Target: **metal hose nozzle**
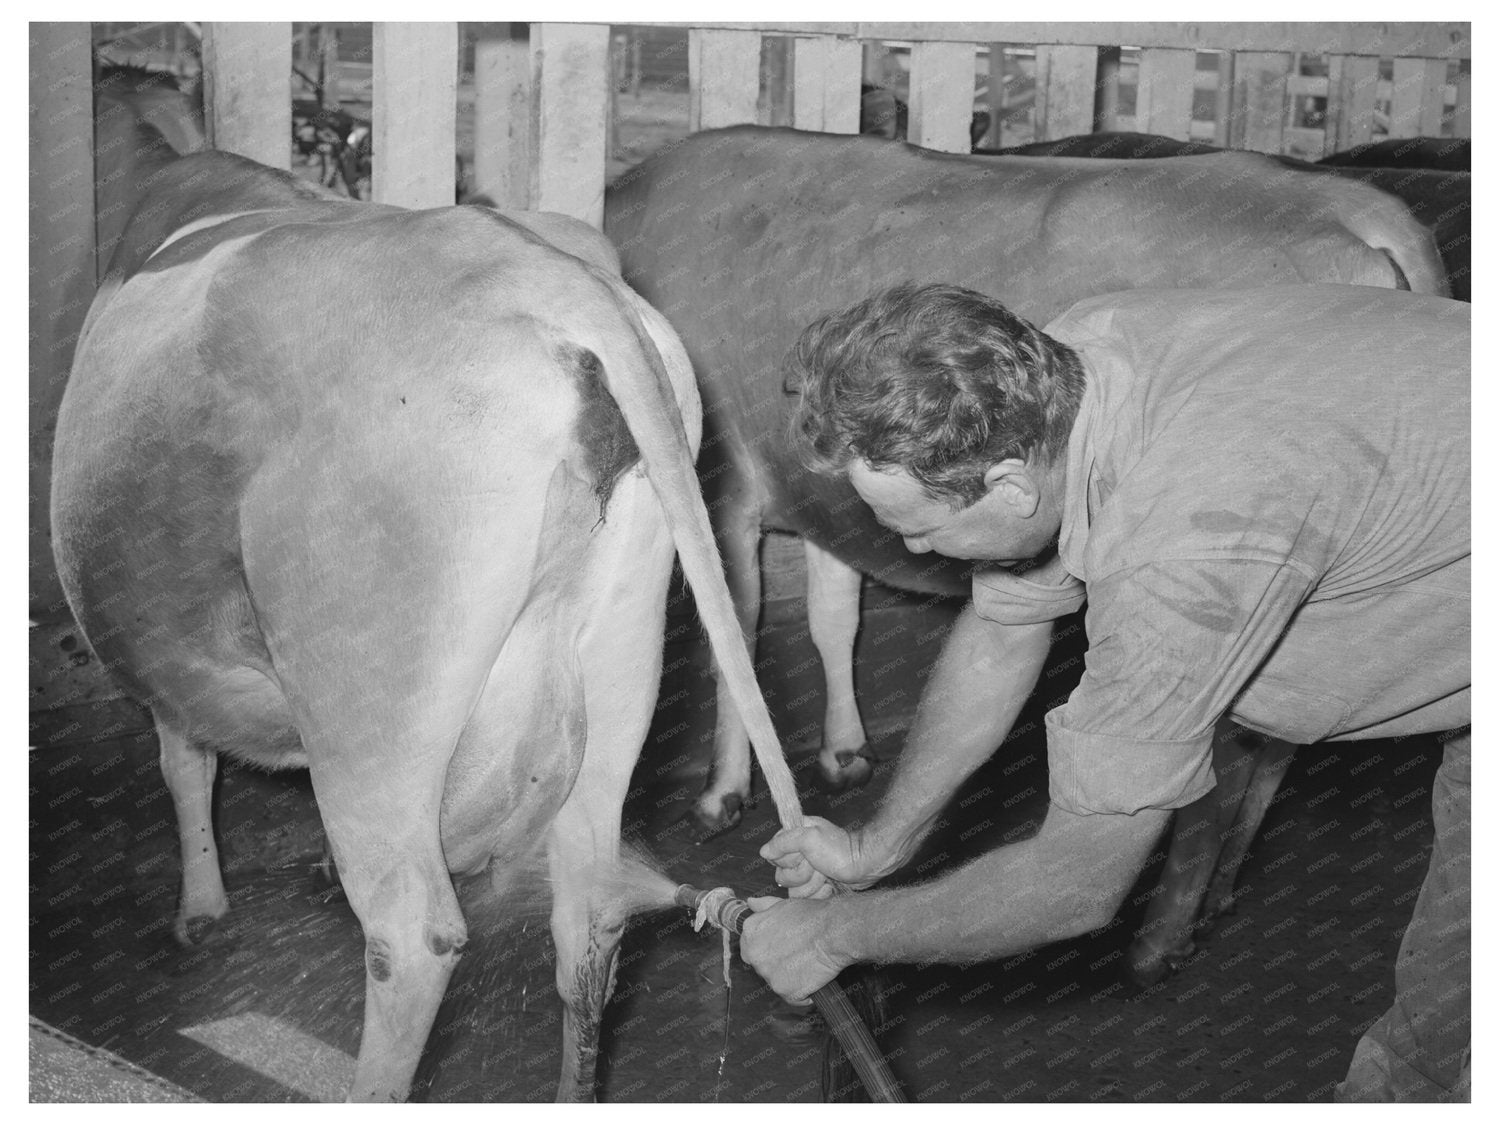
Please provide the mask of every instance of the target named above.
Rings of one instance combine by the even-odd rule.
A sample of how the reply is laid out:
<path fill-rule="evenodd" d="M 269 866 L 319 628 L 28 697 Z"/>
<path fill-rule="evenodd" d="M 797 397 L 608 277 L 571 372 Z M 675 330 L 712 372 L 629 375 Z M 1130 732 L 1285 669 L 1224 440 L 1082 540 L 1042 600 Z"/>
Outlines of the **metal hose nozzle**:
<path fill-rule="evenodd" d="M 862 1080 L 872 1099 L 877 1102 L 904 1103 L 908 1101 L 865 1024 L 860 1019 L 837 982 L 831 981 L 813 993 L 811 998 L 818 1012 L 827 1024 Z M 745 920 L 753 911 L 749 904 L 728 888 L 721 887 L 704 890 L 683 883 L 677 889 L 673 900 L 691 913 L 697 930 L 706 920 L 725 931 L 740 935 Z"/>

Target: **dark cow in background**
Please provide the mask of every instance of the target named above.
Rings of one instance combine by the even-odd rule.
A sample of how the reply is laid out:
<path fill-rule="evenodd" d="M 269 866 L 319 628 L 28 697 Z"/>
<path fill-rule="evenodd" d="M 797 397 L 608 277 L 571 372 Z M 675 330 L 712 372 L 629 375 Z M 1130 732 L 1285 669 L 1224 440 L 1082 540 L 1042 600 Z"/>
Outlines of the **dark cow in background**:
<path fill-rule="evenodd" d="M 89 313 L 58 418 L 51 514 L 58 568 L 70 605 L 96 653 L 153 713 L 182 846 L 182 893 L 174 932 L 189 943 L 229 908 L 212 833 L 211 792 L 219 753 L 271 768 L 307 766 L 340 877 L 365 935 L 365 1018 L 351 1098 L 403 1098 L 467 932 L 449 873 L 489 872 L 502 903 L 527 863 L 545 864 L 553 891 L 552 927 L 565 1036 L 560 1098 L 592 1097 L 600 1022 L 626 917 L 643 904 L 617 881 L 622 800 L 655 706 L 674 544 L 714 644 L 764 749 L 776 743 L 731 606 L 693 466 L 702 415 L 692 371 L 672 328 L 620 281 L 616 255 L 600 233 L 564 216 L 463 207 L 418 211 L 355 202 L 237 156 L 212 151 L 180 158 L 153 149 L 143 195 Z"/>
<path fill-rule="evenodd" d="M 806 544 L 809 628 L 828 684 L 819 771 L 833 785 L 861 782 L 871 772 L 852 681 L 861 574 L 916 593 L 965 596 L 969 570 L 952 560 L 907 554 L 898 536 L 881 528 L 847 483 L 805 474 L 785 442 L 781 359 L 812 319 L 898 281 L 947 282 L 983 291 L 1040 325 L 1089 295 L 1140 287 L 1239 287 L 1302 282 L 1337 282 L 1445 293 L 1442 266 L 1429 234 L 1395 198 L 1333 176 L 1289 176 L 1275 160 L 1255 153 L 1223 152 L 1192 160 L 1110 160 L 940 154 L 874 138 L 741 127 L 697 134 L 620 178 L 606 193 L 606 231 L 620 250 L 626 278 L 675 325 L 697 370 L 713 437 L 700 468 L 714 492 L 714 517 L 745 636 L 753 637 L 760 609 L 759 539 L 766 528 L 795 532 Z M 731 707 L 721 698 L 714 763 L 694 814 L 709 829 L 733 824 L 749 791 L 749 753 Z M 1232 818 L 1247 794 L 1248 768 L 1268 755 L 1246 753 L 1226 730 L 1215 752 L 1222 788 L 1180 823 L 1216 822 L 1222 808 Z M 1189 942 L 1193 910 L 1153 924 L 1135 960 L 1148 979 Z M 1186 872 L 1187 891 L 1157 901 L 1200 900 L 1210 871 Z"/>
<path fill-rule="evenodd" d="M 1413 138 L 1396 138 L 1355 145 L 1347 150 L 1321 158 L 1317 163 L 1322 166 L 1341 167 L 1347 166 L 1430 170 L 1467 173 L 1471 171 L 1471 144 L 1468 138 L 1417 137 Z"/>
<path fill-rule="evenodd" d="M 1403 201 L 1412 217 L 1431 231 L 1443 262 L 1450 295 L 1461 300 L 1470 300 L 1471 276 L 1470 222 L 1471 208 L 1469 140 L 1462 138 L 1414 138 L 1376 142 L 1326 157 L 1314 164 L 1283 155 L 1272 158 L 1294 175 L 1336 175 L 1371 186 Z M 1197 156 L 1227 151 L 1208 144 L 1137 133 L 1096 133 L 995 150 L 978 150 L 989 156 L 1019 155 L 1140 159 L 1176 156 Z"/>

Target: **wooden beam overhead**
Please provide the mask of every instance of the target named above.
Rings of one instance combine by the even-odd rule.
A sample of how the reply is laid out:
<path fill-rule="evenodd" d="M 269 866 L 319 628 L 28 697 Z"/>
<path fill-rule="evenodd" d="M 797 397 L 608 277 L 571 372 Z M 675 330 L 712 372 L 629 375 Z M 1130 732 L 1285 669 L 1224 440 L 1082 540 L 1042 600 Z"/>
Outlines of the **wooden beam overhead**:
<path fill-rule="evenodd" d="M 710 23 L 686 22 L 655 25 L 662 26 L 752 30 L 780 34 L 830 34 L 859 39 L 1025 44 L 1123 45 L 1146 48 L 1177 48 L 1467 59 L 1471 57 L 1471 28 L 1468 22 L 1415 23 L 1395 22 L 1324 23 L 1314 22 L 1075 22 L 1056 23 L 940 22 L 730 22 Z"/>

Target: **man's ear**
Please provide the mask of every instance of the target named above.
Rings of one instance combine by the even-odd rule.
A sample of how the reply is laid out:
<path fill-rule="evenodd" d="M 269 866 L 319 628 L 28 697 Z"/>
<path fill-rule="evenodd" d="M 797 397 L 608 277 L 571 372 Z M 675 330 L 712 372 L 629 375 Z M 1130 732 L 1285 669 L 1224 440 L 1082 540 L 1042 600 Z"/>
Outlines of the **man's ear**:
<path fill-rule="evenodd" d="M 984 472 L 983 481 L 988 492 L 999 492 L 1000 496 L 1019 518 L 1027 518 L 1035 512 L 1040 502 L 1040 490 L 1026 462 L 1018 458 L 1011 458 L 993 464 Z"/>

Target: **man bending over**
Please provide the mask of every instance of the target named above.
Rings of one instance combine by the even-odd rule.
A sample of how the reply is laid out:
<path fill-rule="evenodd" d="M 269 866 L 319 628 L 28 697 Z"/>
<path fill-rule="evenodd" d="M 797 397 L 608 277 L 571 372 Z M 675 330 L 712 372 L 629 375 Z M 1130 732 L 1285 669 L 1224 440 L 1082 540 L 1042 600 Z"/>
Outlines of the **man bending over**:
<path fill-rule="evenodd" d="M 1040 331 L 981 294 L 947 286 L 900 286 L 812 324 L 789 359 L 800 393 L 792 423 L 811 469 L 846 477 L 877 518 L 911 550 L 986 561 L 930 679 L 887 796 L 867 826 L 848 832 L 823 819 L 779 834 L 762 849 L 792 898 L 760 900 L 743 933 L 742 954 L 788 1000 L 801 1001 L 851 963 L 995 959 L 1108 924 L 1175 810 L 1212 789 L 1211 736 L 1220 716 L 1297 744 L 1452 731 L 1434 787 L 1435 848 L 1398 961 L 1396 1004 L 1358 1043 L 1343 1099 L 1467 1097 L 1469 1026 L 1469 744 L 1470 604 L 1469 306 L 1448 300 L 1353 286 L 1285 286 L 1237 292 L 1136 291 L 1085 300 Z M 1085 602 L 1089 651 L 1079 687 L 1046 717 L 1051 803 L 1039 833 L 918 886 L 864 890 L 908 861 L 958 786 L 1002 743 L 1043 668 L 1054 621 Z M 1005 568 L 1039 559 L 1022 577 Z"/>

